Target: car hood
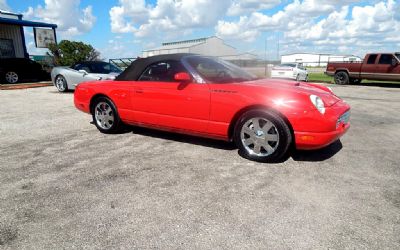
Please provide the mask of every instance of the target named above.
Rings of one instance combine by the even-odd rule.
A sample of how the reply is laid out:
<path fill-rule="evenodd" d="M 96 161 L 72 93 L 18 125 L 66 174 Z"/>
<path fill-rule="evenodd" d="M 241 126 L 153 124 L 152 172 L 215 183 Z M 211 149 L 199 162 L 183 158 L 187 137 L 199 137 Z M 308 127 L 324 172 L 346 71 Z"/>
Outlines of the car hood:
<path fill-rule="evenodd" d="M 276 79 L 262 79 L 258 80 L 238 83 L 239 84 L 246 88 L 255 88 L 265 90 L 269 93 L 278 93 L 280 94 L 289 92 L 292 96 L 295 95 L 306 95 L 304 96 L 316 95 L 320 97 L 324 102 L 325 106 L 331 106 L 341 100 L 341 99 L 334 94 L 330 89 L 322 85 L 310 83 Z"/>

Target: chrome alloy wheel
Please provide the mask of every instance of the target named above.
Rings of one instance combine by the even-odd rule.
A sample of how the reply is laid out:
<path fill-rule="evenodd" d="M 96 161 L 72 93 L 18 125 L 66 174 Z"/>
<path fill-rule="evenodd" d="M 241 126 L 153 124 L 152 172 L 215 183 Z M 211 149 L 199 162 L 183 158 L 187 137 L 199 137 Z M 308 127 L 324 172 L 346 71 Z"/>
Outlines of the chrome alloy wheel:
<path fill-rule="evenodd" d="M 95 110 L 95 119 L 98 126 L 103 129 L 106 130 L 110 129 L 113 126 L 114 122 L 114 113 L 111 107 L 108 103 L 104 102 L 100 102 L 96 105 Z"/>
<path fill-rule="evenodd" d="M 263 157 L 268 156 L 274 153 L 278 147 L 279 143 L 279 135 L 278 131 L 276 127 L 272 122 L 265 118 L 255 117 L 256 118 L 249 119 L 242 127 L 240 134 L 241 140 L 246 151 L 251 155 Z"/>
<path fill-rule="evenodd" d="M 11 72 L 7 72 L 5 75 L 5 78 L 7 82 L 13 84 L 13 83 L 17 83 L 18 81 L 18 74 L 15 72 L 9 71 Z"/>
<path fill-rule="evenodd" d="M 56 81 L 55 81 L 57 89 L 61 92 L 65 91 L 66 89 L 66 82 L 64 78 L 60 76 L 59 75 L 56 79 Z"/>

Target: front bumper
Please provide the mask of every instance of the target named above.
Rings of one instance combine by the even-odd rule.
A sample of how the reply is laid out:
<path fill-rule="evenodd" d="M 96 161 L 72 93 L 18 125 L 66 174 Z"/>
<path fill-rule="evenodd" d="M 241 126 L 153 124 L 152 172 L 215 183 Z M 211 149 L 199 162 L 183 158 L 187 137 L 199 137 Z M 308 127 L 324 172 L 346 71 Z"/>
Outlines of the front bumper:
<path fill-rule="evenodd" d="M 329 127 L 333 128 L 329 131 L 323 131 L 319 132 L 313 131 L 294 131 L 296 148 L 298 149 L 309 150 L 322 148 L 327 146 L 331 144 L 337 140 L 347 132 L 350 127 L 350 108 L 346 103 L 341 102 L 341 103 L 330 108 L 327 108 L 327 111 L 325 115 L 329 115 L 330 116 L 325 127 Z"/>

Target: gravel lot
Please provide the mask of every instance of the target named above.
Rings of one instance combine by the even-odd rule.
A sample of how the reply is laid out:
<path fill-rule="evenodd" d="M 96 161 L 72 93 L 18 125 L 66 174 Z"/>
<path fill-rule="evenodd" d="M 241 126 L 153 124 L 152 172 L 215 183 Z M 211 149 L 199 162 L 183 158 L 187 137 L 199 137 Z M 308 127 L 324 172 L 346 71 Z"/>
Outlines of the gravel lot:
<path fill-rule="evenodd" d="M 382 249 L 400 249 L 400 88 L 391 88 L 356 86 L 330 86 L 352 106 L 352 127 L 340 142 L 318 151 L 294 152 L 293 156 L 281 164 L 261 164 L 242 159 L 231 144 L 217 141 L 136 128 L 120 135 L 102 135 L 90 122 L 91 117 L 74 109 L 72 93 L 60 94 L 52 87 L 22 90 L 0 91 L 0 249 L 59 249 L 64 248 L 111 249 L 153 248 L 168 249 Z"/>

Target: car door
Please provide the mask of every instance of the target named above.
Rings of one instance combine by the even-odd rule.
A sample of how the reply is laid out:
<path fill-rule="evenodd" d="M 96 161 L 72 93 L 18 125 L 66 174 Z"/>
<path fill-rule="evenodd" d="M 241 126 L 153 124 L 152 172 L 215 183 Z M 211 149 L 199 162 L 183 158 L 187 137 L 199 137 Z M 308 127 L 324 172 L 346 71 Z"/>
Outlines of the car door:
<path fill-rule="evenodd" d="M 132 105 L 134 113 L 133 116 L 136 122 L 162 127 L 202 133 L 206 133 L 208 125 L 210 104 L 210 93 L 208 85 L 203 83 L 197 83 L 193 81 L 187 82 L 178 82 L 174 80 L 174 75 L 179 72 L 188 72 L 179 61 L 160 61 L 148 66 L 137 81 L 133 82 L 134 86 L 134 92 L 132 96 Z"/>
<path fill-rule="evenodd" d="M 362 65 L 360 75 L 363 77 L 361 78 L 370 79 L 375 79 L 379 78 L 376 73 L 377 73 L 377 64 L 378 54 L 370 54 L 365 60 Z"/>
<path fill-rule="evenodd" d="M 400 80 L 400 67 L 397 59 L 391 54 L 381 54 L 378 60 L 377 68 L 377 72 L 379 76 L 379 79 L 386 80 Z"/>
<path fill-rule="evenodd" d="M 87 65 L 84 63 L 80 63 L 71 68 L 66 76 L 68 84 L 73 86 L 74 87 L 78 84 L 85 81 L 95 80 L 99 78 L 97 77 L 92 75 L 91 72 L 89 65 Z M 81 72 L 78 70 L 83 70 L 86 72 Z"/>

